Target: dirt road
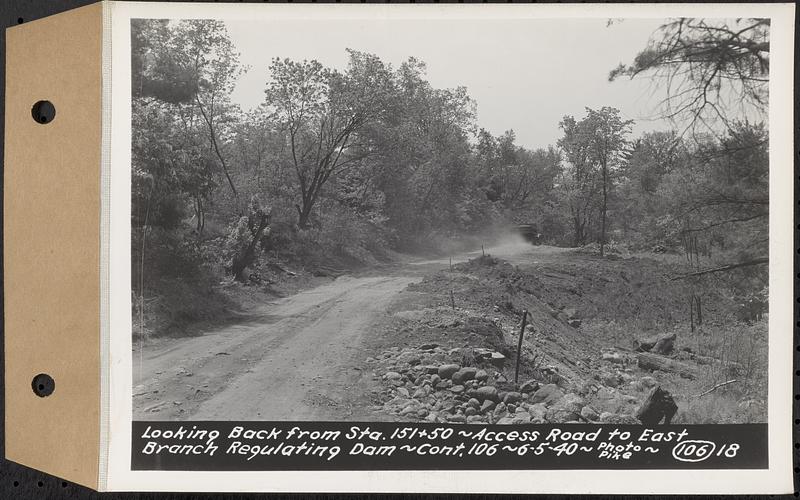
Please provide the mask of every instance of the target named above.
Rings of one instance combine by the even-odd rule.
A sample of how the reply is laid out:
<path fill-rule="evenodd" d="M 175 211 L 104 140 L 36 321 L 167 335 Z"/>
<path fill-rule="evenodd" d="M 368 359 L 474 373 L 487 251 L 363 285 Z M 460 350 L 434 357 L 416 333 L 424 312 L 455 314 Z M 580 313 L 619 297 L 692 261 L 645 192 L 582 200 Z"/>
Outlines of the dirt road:
<path fill-rule="evenodd" d="M 347 408 L 339 408 L 337 395 L 348 389 L 349 369 L 360 364 L 352 362 L 354 358 L 360 358 L 359 347 L 361 336 L 368 332 L 370 323 L 384 311 L 394 295 L 416 279 L 412 277 L 375 277 L 361 278 L 341 277 L 329 284 L 265 305 L 262 311 L 244 324 L 222 328 L 197 337 L 164 340 L 147 346 L 139 352 L 134 352 L 134 419 L 271 420 L 307 420 L 339 417 Z"/>
<path fill-rule="evenodd" d="M 371 326 L 382 317 L 397 294 L 411 283 L 420 280 L 423 271 L 444 267 L 449 263 L 448 259 L 410 262 L 392 276 L 366 277 L 341 277 L 328 284 L 265 305 L 240 324 L 220 328 L 192 337 L 163 339 L 144 346 L 133 353 L 134 388 L 133 397 L 134 418 L 141 420 L 302 420 L 345 419 L 360 410 L 347 403 L 352 392 L 362 389 L 361 367 L 366 356 L 361 350 L 363 336 L 375 333 Z M 550 256 L 549 247 L 533 247 L 527 244 L 512 243 L 486 249 L 494 254 L 522 262 L 530 262 Z M 480 255 L 480 251 L 454 257 L 453 263 Z"/>

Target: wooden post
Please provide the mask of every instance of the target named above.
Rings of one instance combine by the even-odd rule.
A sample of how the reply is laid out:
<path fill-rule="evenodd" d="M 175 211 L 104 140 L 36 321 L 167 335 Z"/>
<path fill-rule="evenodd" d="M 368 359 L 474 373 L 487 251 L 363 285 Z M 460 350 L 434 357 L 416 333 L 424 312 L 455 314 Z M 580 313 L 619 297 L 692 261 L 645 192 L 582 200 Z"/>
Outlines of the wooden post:
<path fill-rule="evenodd" d="M 691 330 L 689 330 L 693 333 L 695 329 L 694 328 L 694 297 L 693 294 L 690 300 L 690 326 Z"/>
<path fill-rule="evenodd" d="M 452 274 L 453 269 L 452 262 L 452 258 L 451 256 L 449 260 L 449 265 L 450 271 Z"/>
<path fill-rule="evenodd" d="M 521 351 L 523 338 L 527 320 L 528 311 L 524 309 L 523 316 L 519 336 L 517 350 L 516 366 L 515 371 L 515 376 L 514 380 L 515 384 L 518 383 L 519 370 L 521 357 Z"/>
<path fill-rule="evenodd" d="M 451 307 L 454 311 L 455 308 L 454 295 L 452 288 L 450 291 Z"/>

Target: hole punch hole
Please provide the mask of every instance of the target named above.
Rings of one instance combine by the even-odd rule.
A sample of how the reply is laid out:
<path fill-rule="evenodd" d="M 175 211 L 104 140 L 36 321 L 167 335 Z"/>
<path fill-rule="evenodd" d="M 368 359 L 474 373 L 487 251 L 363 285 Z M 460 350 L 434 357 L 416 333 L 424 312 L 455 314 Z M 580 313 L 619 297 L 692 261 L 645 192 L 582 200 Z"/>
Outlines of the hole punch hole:
<path fill-rule="evenodd" d="M 46 397 L 50 395 L 54 392 L 55 387 L 55 383 L 52 377 L 46 374 L 38 374 L 33 378 L 32 383 L 32 387 L 33 391 L 37 396 L 42 397 Z"/>
<path fill-rule="evenodd" d="M 49 101 L 43 100 L 35 103 L 31 110 L 32 118 L 38 123 L 43 124 L 47 124 L 53 121 L 56 115 L 56 110 L 54 105 Z"/>

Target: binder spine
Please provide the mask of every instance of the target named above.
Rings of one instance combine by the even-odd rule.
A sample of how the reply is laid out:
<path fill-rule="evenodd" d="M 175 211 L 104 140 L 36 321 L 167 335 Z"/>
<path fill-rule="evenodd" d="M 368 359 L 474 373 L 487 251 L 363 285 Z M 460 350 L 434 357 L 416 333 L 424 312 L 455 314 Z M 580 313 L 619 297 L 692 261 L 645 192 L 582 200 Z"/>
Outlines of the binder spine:
<path fill-rule="evenodd" d="M 102 123 L 100 185 L 100 334 L 100 404 L 98 474 L 98 490 L 103 491 L 107 490 L 109 445 L 110 431 L 109 427 L 110 417 L 110 378 L 109 374 L 110 352 L 110 273 L 109 269 L 110 255 L 110 190 L 111 168 L 111 111 L 112 53 L 111 49 L 112 39 L 111 21 L 112 3 L 102 2 L 102 98 Z"/>

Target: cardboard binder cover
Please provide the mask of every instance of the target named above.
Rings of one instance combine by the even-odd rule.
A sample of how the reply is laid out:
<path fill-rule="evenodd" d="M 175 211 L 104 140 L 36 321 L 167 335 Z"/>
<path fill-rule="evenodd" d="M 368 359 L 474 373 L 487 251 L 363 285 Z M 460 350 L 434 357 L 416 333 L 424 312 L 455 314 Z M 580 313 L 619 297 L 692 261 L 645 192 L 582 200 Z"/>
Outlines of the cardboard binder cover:
<path fill-rule="evenodd" d="M 5 428 L 6 458 L 84 485 L 97 488 L 100 426 L 100 199 L 102 83 L 102 4 L 96 4 L 51 17 L 7 29 L 4 201 L 5 331 Z M 44 125 L 32 118 L 32 106 L 43 99 L 52 102 L 56 110 L 55 120 Z M 32 379 L 39 374 L 48 374 L 55 382 L 55 391 L 47 397 L 37 396 L 32 389 Z"/>

